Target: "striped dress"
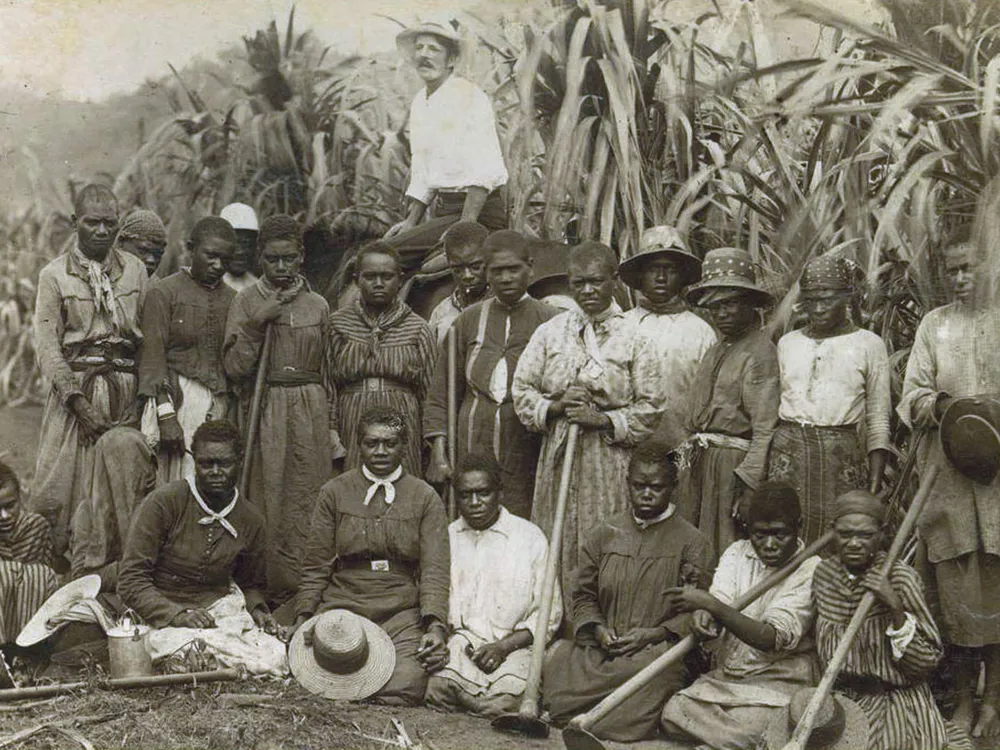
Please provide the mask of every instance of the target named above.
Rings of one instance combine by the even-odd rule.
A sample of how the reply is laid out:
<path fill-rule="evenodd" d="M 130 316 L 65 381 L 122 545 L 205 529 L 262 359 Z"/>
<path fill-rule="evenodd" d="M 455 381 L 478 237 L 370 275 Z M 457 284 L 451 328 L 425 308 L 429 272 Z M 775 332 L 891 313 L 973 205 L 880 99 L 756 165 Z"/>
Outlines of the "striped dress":
<path fill-rule="evenodd" d="M 947 748 L 969 747 L 968 738 L 958 734 L 957 728 L 944 720 L 933 698 L 927 679 L 940 660 L 943 652 L 940 635 L 927 606 L 918 574 L 907 564 L 896 562 L 888 579 L 902 601 L 904 610 L 916 619 L 916 631 L 900 658 L 895 659 L 888 631 L 892 626 L 891 611 L 883 604 L 876 601 L 849 651 L 838 681 L 838 689 L 862 707 L 871 727 L 869 750 L 940 750 Z M 837 558 L 823 560 L 817 567 L 813 579 L 813 597 L 817 612 L 815 636 L 817 651 L 824 668 L 833 656 L 866 590 L 858 578 L 852 578 Z M 873 566 L 882 566 L 886 554 L 879 552 Z"/>
<path fill-rule="evenodd" d="M 0 534 L 0 645 L 12 643 L 25 625 L 58 586 L 56 574 L 51 567 L 53 554 L 53 548 L 49 524 L 41 515 L 22 511 L 8 534 Z"/>
<path fill-rule="evenodd" d="M 375 317 L 367 314 L 360 301 L 331 313 L 328 374 L 337 395 L 335 412 L 340 436 L 347 453 L 344 470 L 361 467 L 358 427 L 362 413 L 373 406 L 387 406 L 399 410 L 406 419 L 409 435 L 403 459 L 404 471 L 422 478 L 421 444 L 422 440 L 421 420 L 422 407 L 435 365 L 437 346 L 434 335 L 427 323 L 402 302 L 397 299 L 389 309 Z"/>

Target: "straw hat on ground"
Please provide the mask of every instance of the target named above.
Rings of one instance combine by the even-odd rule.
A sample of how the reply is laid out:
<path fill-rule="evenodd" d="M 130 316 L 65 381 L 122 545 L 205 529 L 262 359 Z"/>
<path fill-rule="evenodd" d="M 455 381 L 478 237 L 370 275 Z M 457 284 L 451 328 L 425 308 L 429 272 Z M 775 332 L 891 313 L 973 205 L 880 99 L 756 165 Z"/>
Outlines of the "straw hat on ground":
<path fill-rule="evenodd" d="M 718 292 L 741 291 L 747 293 L 753 298 L 755 306 L 764 307 L 773 303 L 773 296 L 757 282 L 754 261 L 748 252 L 736 248 L 727 247 L 716 249 L 708 252 L 702 265 L 702 280 L 688 289 L 686 297 L 693 304 L 708 304 Z"/>
<path fill-rule="evenodd" d="M 16 640 L 16 644 L 21 647 L 28 647 L 39 643 L 54 634 L 65 621 L 55 624 L 50 624 L 50 620 L 64 614 L 75 605 L 83 600 L 96 598 L 101 588 L 101 579 L 99 575 L 94 574 L 84 576 L 68 583 L 57 590 L 48 598 L 24 627 Z"/>
<path fill-rule="evenodd" d="M 939 434 L 942 450 L 955 469 L 979 484 L 990 485 L 1000 471 L 1000 401 L 988 396 L 957 398 L 948 407 L 941 419 Z"/>
<path fill-rule="evenodd" d="M 337 609 L 319 614 L 304 623 L 296 632 L 289 647 L 289 660 L 292 674 L 306 690 L 329 699 L 361 700 L 378 692 L 389 681 L 395 666 L 395 648 L 388 634 L 373 622 L 346 610 Z M 309 630 L 313 633 L 311 646 L 305 645 L 305 635 Z"/>
<path fill-rule="evenodd" d="M 804 746 L 809 750 L 862 750 L 868 747 L 870 730 L 866 716 L 858 704 L 842 695 L 835 694 L 824 699 L 813 730 Z M 766 727 L 762 743 L 757 746 L 765 750 L 780 750 L 786 746 L 815 692 L 815 688 L 804 688 L 794 695 L 786 711 L 778 712 Z"/>
<path fill-rule="evenodd" d="M 684 278 L 682 285 L 686 286 L 696 282 L 702 277 L 702 262 L 700 258 L 687 250 L 686 246 L 679 234 L 673 227 L 663 225 L 651 227 L 643 232 L 640 242 L 638 252 L 622 262 L 619 267 L 619 275 L 623 282 L 634 289 L 640 289 L 642 270 L 645 262 L 654 257 L 668 258 L 678 263 Z"/>

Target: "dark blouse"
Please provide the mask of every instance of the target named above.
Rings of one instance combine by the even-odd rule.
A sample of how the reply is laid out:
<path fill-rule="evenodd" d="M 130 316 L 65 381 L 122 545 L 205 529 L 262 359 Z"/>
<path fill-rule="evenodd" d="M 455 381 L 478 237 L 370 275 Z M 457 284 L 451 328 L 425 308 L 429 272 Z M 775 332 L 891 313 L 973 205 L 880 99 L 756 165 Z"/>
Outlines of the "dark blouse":
<path fill-rule="evenodd" d="M 241 499 L 225 519 L 238 531 L 236 539 L 218 523 L 201 525 L 198 520 L 206 516 L 184 479 L 160 487 L 142 501 L 132 521 L 119 570 L 118 593 L 124 603 L 155 627 L 166 627 L 178 613 L 185 609 L 206 607 L 229 592 L 230 578 L 242 589 L 249 612 L 262 602 L 266 581 L 263 517 L 253 505 Z"/>

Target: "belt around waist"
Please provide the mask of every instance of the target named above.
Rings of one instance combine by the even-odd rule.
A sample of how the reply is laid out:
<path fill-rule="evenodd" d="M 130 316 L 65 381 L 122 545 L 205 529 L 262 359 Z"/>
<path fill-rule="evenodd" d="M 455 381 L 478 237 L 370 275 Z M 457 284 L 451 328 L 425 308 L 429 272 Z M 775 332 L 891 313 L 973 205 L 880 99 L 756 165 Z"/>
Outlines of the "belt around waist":
<path fill-rule="evenodd" d="M 317 372 L 293 371 L 276 371 L 268 374 L 267 381 L 267 386 L 284 387 L 290 387 L 314 384 L 322 384 L 322 379 L 321 374 Z"/>
<path fill-rule="evenodd" d="M 369 377 L 361 380 L 353 382 L 340 389 L 342 393 L 376 392 L 395 391 L 410 391 L 410 388 L 397 381 L 391 379 L 379 377 Z"/>
<path fill-rule="evenodd" d="M 74 359 L 69 362 L 70 369 L 75 372 L 86 372 L 94 370 L 102 370 L 132 373 L 136 373 L 136 364 L 133 359 L 123 358 L 109 358 L 97 356 L 82 356 Z"/>
<path fill-rule="evenodd" d="M 779 427 L 788 427 L 820 431 L 843 432 L 853 432 L 857 430 L 858 425 L 855 423 L 843 425 L 820 425 L 792 420 L 779 419 Z"/>
<path fill-rule="evenodd" d="M 389 572 L 403 574 L 412 577 L 416 576 L 418 564 L 407 561 L 394 559 L 359 557 L 337 558 L 335 565 L 335 571 L 350 570 L 360 570 L 380 572 Z"/>

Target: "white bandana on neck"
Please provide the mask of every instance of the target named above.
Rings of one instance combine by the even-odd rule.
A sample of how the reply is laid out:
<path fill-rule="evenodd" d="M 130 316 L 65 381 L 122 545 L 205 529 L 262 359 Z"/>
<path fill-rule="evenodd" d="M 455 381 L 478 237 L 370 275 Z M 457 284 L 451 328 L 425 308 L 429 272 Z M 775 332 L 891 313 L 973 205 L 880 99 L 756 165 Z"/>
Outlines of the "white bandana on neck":
<path fill-rule="evenodd" d="M 380 487 L 384 488 L 385 497 L 384 497 L 386 505 L 390 505 L 395 501 L 396 492 L 394 484 L 402 475 L 403 471 L 401 465 L 396 468 L 391 474 L 385 477 L 381 477 L 374 475 L 365 465 L 361 465 L 362 473 L 365 478 L 372 482 L 366 493 L 363 504 L 367 507 Z"/>
<path fill-rule="evenodd" d="M 196 486 L 195 478 L 189 476 L 185 478 L 194 497 L 201 508 L 207 515 L 198 520 L 198 524 L 206 526 L 216 522 L 235 538 L 239 538 L 235 527 L 225 518 L 234 508 L 239 498 L 239 493 L 238 489 L 234 489 L 234 495 L 232 500 L 223 510 L 218 512 L 214 511 L 209 507 L 201 496 Z"/>

